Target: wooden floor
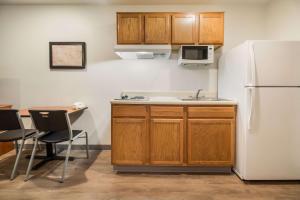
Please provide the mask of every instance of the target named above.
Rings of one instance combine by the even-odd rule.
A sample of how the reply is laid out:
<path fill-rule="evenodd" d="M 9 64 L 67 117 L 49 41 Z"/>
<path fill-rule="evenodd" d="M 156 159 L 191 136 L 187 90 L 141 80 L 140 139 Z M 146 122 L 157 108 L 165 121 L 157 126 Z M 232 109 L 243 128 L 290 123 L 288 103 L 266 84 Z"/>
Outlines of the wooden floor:
<path fill-rule="evenodd" d="M 23 158 L 20 167 L 18 176 L 13 182 L 9 181 L 10 169 L 12 168 L 15 157 L 14 152 L 5 155 L 0 158 L 0 200 L 28 199 L 32 200 L 36 199 L 43 200 L 49 199 L 54 200 L 70 199 L 75 200 L 86 200 L 90 199 L 107 200 L 147 200 L 152 199 L 158 200 L 162 199 L 167 200 L 232 200 L 240 199 L 263 200 L 300 200 L 300 182 L 255 182 L 245 183 L 238 178 L 234 174 L 228 175 L 224 175 L 174 174 L 170 175 L 162 174 L 117 174 L 113 172 L 110 163 L 110 151 L 93 151 L 90 159 L 76 159 L 70 163 L 65 183 L 62 184 L 58 182 L 62 167 L 62 161 L 53 161 L 38 170 L 33 172 L 33 177 L 27 182 L 23 182 L 25 170 L 29 161 Z M 73 155 L 84 158 L 84 151 L 73 151 Z"/>

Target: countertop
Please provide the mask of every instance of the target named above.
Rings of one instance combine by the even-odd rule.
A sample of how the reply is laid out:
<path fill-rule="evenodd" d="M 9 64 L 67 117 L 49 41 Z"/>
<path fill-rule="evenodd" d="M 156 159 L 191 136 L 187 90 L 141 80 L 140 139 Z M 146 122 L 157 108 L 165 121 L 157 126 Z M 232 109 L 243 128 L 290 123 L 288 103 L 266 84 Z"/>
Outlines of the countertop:
<path fill-rule="evenodd" d="M 172 97 L 152 97 L 150 98 L 149 98 L 141 100 L 130 100 L 113 99 L 110 101 L 112 105 L 113 104 L 139 104 L 158 105 L 237 105 L 237 102 L 232 100 L 227 100 L 223 99 L 217 100 L 181 100 L 180 98 Z"/>

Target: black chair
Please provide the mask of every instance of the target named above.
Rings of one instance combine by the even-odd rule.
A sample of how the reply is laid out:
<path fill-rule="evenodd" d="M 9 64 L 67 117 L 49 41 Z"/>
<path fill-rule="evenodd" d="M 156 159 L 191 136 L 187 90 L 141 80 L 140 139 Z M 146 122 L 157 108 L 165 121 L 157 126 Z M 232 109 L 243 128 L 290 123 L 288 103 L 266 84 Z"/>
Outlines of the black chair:
<path fill-rule="evenodd" d="M 29 175 L 31 170 L 36 150 L 37 142 L 39 141 L 50 144 L 54 144 L 64 142 L 68 142 L 68 146 L 65 159 L 63 170 L 60 182 L 64 182 L 65 171 L 67 166 L 70 154 L 72 142 L 76 139 L 81 138 L 86 138 L 86 152 L 87 158 L 89 157 L 88 144 L 88 136 L 86 131 L 78 130 L 72 130 L 71 125 L 67 111 L 63 110 L 29 110 L 29 112 L 35 127 L 39 132 L 36 138 L 33 150 L 27 171 L 25 181 L 29 180 Z M 83 135 L 84 133 L 85 137 L 79 137 Z"/>
<path fill-rule="evenodd" d="M 10 109 L 0 109 L 0 142 L 15 142 L 16 152 L 17 156 L 16 157 L 15 163 L 12 171 L 10 179 L 13 180 L 15 177 L 15 175 L 18 165 L 22 152 L 24 146 L 25 140 L 32 137 L 36 132 L 36 130 L 30 129 L 24 129 L 24 127 L 19 115 L 18 110 Z M 19 140 L 21 140 L 21 144 L 19 149 L 18 139 Z"/>

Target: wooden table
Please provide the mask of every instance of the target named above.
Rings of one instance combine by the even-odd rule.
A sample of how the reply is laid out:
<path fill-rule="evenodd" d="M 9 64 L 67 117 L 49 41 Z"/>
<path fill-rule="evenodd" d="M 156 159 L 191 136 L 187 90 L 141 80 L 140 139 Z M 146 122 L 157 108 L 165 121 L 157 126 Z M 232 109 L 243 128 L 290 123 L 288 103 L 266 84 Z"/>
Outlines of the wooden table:
<path fill-rule="evenodd" d="M 8 104 L 0 104 L 0 109 L 8 109 L 12 108 L 12 105 Z"/>
<path fill-rule="evenodd" d="M 26 109 L 20 109 L 19 113 L 21 117 L 30 117 L 29 111 L 27 110 L 65 110 L 67 111 L 69 115 L 79 112 L 80 112 L 88 108 L 88 107 L 83 108 L 79 109 L 76 109 L 71 106 L 44 106 L 40 107 L 34 107 Z"/>
<path fill-rule="evenodd" d="M 70 116 L 71 115 L 85 110 L 89 107 L 82 108 L 80 109 L 76 109 L 71 106 L 44 106 L 40 107 L 34 107 L 26 109 L 20 109 L 19 112 L 20 116 L 23 117 L 30 117 L 29 110 L 66 110 Z M 53 152 L 53 147 L 52 143 L 46 143 L 46 156 L 35 156 L 35 158 L 40 159 L 42 159 L 42 161 L 33 167 L 33 171 L 35 169 L 37 169 L 43 165 L 47 162 L 53 160 L 63 160 L 66 158 L 63 156 L 57 156 L 56 153 Z M 70 156 L 70 160 L 72 160 L 75 158 L 71 157 Z M 29 158 L 30 158 L 30 156 L 26 157 Z"/>

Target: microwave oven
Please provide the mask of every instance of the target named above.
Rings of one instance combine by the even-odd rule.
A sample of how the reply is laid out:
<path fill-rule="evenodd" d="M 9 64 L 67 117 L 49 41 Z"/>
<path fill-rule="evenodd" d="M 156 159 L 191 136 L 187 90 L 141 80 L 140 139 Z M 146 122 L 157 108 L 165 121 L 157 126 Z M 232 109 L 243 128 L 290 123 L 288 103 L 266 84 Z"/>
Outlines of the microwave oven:
<path fill-rule="evenodd" d="M 214 62 L 214 46 L 212 45 L 183 45 L 180 47 L 179 54 L 178 64 L 184 65 L 189 64 L 210 64 Z"/>

